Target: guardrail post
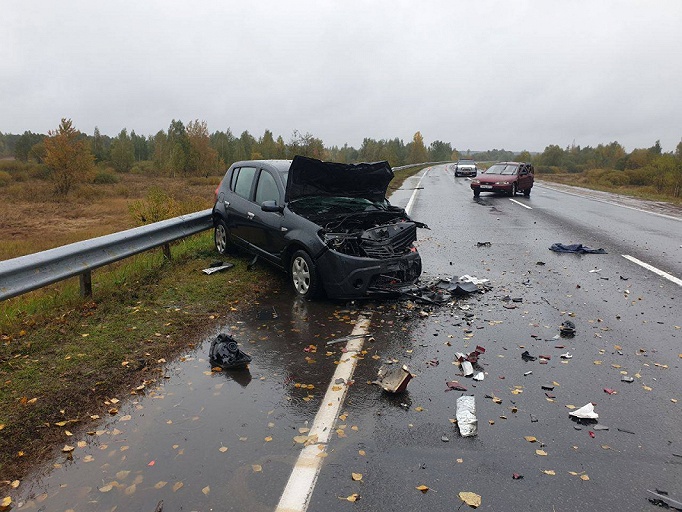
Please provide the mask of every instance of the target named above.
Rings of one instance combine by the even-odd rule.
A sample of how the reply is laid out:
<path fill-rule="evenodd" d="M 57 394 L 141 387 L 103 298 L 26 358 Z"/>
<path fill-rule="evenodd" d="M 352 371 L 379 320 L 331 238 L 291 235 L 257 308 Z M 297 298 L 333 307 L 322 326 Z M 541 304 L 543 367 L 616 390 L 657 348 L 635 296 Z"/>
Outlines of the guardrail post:
<path fill-rule="evenodd" d="M 170 247 L 170 244 L 168 243 L 164 243 L 162 247 L 163 253 L 165 259 L 170 261 L 172 258 Z"/>
<path fill-rule="evenodd" d="M 92 297 L 92 285 L 91 272 L 92 271 L 88 270 L 80 274 L 80 293 L 82 297 Z"/>

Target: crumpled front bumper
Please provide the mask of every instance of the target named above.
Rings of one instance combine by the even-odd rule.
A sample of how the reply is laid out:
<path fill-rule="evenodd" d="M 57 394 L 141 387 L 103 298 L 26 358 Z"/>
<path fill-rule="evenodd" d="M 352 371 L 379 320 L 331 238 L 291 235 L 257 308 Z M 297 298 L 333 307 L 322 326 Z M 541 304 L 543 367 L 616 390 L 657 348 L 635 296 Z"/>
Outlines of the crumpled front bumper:
<path fill-rule="evenodd" d="M 414 283 L 421 273 L 421 257 L 415 248 L 413 251 L 398 257 L 381 259 L 351 256 L 332 250 L 326 250 L 316 261 L 319 274 L 328 298 L 335 299 L 355 299 L 383 293 L 387 290 L 398 289 Z"/>

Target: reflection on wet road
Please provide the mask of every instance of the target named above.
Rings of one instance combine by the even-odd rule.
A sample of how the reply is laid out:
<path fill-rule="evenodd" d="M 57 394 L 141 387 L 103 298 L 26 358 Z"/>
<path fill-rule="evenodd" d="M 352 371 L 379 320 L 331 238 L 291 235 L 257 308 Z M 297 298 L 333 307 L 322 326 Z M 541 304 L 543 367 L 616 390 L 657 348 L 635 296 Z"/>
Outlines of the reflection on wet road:
<path fill-rule="evenodd" d="M 424 263 L 424 281 L 467 274 L 489 279 L 493 290 L 465 297 L 441 307 L 402 302 L 345 304 L 296 302 L 288 293 L 267 298 L 219 330 L 231 333 L 254 360 L 246 372 L 212 372 L 206 357 L 210 338 L 167 367 L 164 377 L 149 385 L 143 394 L 119 398 L 118 413 L 89 433 L 65 438 L 74 452 L 55 456 L 55 465 L 21 484 L 18 510 L 96 511 L 123 510 L 153 511 L 161 499 L 165 510 L 274 511 L 309 432 L 328 385 L 349 387 L 327 447 L 319 452 L 323 465 L 308 510 L 454 510 L 462 505 L 459 492 L 476 492 L 486 510 L 658 510 L 647 501 L 647 489 L 668 491 L 678 501 L 682 496 L 682 455 L 680 287 L 622 258 L 629 253 L 682 277 L 678 222 L 537 187 L 530 198 L 516 197 L 531 210 L 500 196 L 472 197 L 467 180 L 436 166 L 425 175 L 411 215 L 432 229 L 420 231 L 419 249 Z M 346 356 L 343 344 L 326 343 L 349 335 L 361 309 L 371 312 L 370 338 L 365 341 L 352 382 L 333 382 L 334 370 Z M 402 395 L 389 395 L 372 383 L 381 364 L 406 364 L 416 376 Z M 454 422 L 457 398 L 463 394 L 475 395 L 479 435 L 462 439 Z M 478 359 L 486 377 L 480 382 L 463 375 L 455 353 L 469 353 L 478 345 L 486 350 Z M 578 243 L 607 249 L 608 255 L 554 254 L 547 249 L 553 242 Z M 594 402 L 599 423 L 571 421 L 569 412 Z M 576 326 L 576 336 L 562 339 L 558 327 L 569 318 Z M 405 207 L 410 195 L 398 192 L 392 202 Z M 449 390 L 454 380 L 467 391 Z"/>

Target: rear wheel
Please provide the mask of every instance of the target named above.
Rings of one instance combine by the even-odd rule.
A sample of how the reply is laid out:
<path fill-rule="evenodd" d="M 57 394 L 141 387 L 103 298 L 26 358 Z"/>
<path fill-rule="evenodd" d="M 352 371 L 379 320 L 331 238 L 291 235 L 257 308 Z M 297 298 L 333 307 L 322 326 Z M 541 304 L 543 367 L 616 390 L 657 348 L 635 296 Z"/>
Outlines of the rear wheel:
<path fill-rule="evenodd" d="M 214 243 L 217 250 L 221 255 L 225 255 L 229 253 L 231 249 L 231 244 L 229 240 L 229 236 L 227 227 L 223 219 L 219 219 L 215 225 L 214 232 Z"/>
<path fill-rule="evenodd" d="M 320 295 L 321 285 L 318 275 L 316 266 L 311 257 L 304 250 L 297 250 L 292 257 L 290 267 L 290 271 L 293 287 L 298 296 L 305 299 L 312 299 Z"/>

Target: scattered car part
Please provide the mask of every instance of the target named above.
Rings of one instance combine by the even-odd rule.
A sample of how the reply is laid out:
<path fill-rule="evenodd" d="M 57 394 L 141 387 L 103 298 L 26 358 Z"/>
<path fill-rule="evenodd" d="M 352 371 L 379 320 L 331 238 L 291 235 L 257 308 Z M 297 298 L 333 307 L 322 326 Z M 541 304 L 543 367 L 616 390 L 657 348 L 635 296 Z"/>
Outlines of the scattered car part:
<path fill-rule="evenodd" d="M 460 433 L 462 437 L 469 437 L 477 434 L 477 423 L 475 403 L 475 397 L 472 395 L 465 395 L 458 398 L 456 404 L 456 418 Z"/>
<path fill-rule="evenodd" d="M 573 411 L 569 412 L 569 416 L 581 419 L 598 419 L 599 415 L 594 411 L 594 405 L 590 402 L 580 408 Z"/>
<path fill-rule="evenodd" d="M 252 361 L 251 357 L 239 349 L 237 341 L 232 337 L 221 332 L 211 343 L 209 353 L 209 360 L 213 366 L 218 366 L 224 369 L 237 369 L 244 368 Z"/>
<path fill-rule="evenodd" d="M 596 249 L 580 244 L 570 244 L 554 243 L 549 249 L 555 252 L 563 253 L 586 254 L 608 254 L 605 250 L 601 248 Z"/>
<path fill-rule="evenodd" d="M 401 367 L 384 365 L 380 367 L 377 376 L 377 380 L 373 382 L 382 387 L 383 390 L 390 393 L 401 393 L 405 391 L 410 380 L 416 376 L 410 372 L 406 364 Z"/>

